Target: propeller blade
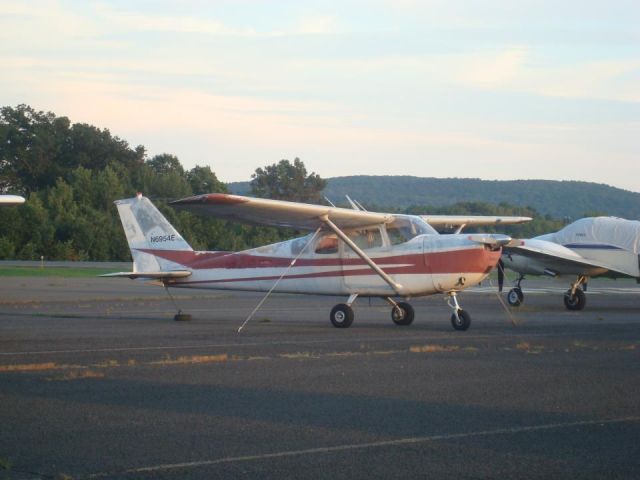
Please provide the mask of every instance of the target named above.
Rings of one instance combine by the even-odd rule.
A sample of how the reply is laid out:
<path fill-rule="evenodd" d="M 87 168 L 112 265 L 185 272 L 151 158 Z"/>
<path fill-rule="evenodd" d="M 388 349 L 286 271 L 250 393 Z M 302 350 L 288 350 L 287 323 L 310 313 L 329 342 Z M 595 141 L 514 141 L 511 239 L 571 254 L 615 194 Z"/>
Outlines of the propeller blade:
<path fill-rule="evenodd" d="M 500 259 L 498 263 L 498 291 L 502 293 L 504 281 L 504 264 L 502 260 Z"/>

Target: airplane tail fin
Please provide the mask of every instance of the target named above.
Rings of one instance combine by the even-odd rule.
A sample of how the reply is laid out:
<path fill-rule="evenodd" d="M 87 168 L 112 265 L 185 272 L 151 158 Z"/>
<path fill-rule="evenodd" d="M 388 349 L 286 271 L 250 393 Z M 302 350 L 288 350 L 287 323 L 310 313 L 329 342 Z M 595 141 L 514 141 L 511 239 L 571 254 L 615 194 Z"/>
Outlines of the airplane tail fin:
<path fill-rule="evenodd" d="M 133 259 L 133 272 L 121 272 L 109 276 L 127 276 L 131 278 L 157 278 L 186 276 L 190 273 L 180 261 L 192 256 L 193 250 L 189 245 L 148 198 L 138 193 L 137 197 L 115 201 Z"/>

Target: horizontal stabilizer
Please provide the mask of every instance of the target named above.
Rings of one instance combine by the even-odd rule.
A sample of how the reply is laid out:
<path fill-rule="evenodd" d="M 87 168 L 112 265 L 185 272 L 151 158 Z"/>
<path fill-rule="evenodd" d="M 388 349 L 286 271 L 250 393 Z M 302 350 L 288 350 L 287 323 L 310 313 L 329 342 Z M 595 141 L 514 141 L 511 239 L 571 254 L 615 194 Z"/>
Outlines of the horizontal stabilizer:
<path fill-rule="evenodd" d="M 183 270 L 178 270 L 174 271 L 167 271 L 145 272 L 118 272 L 100 275 L 100 277 L 111 277 L 136 279 L 140 278 L 147 279 L 165 279 L 182 278 L 190 276 L 192 273 L 191 271 Z"/>

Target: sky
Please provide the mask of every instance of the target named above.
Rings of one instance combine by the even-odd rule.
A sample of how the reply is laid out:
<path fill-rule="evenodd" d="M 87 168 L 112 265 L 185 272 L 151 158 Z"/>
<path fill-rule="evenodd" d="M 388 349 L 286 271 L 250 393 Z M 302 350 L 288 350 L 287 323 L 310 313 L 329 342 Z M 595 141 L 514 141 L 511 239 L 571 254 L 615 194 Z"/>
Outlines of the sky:
<path fill-rule="evenodd" d="M 640 2 L 634 0 L 441 1 L 437 0 L 210 1 L 30 1 L 0 0 L 0 106 L 26 105 L 106 129 L 134 146 L 144 144 L 149 156 L 165 153 L 175 154 L 186 168 L 208 165 L 223 182 L 247 180 L 258 167 L 297 157 L 323 178 L 351 175 L 412 175 L 424 177 L 467 177 L 487 179 L 543 179 L 592 181 L 640 192 Z"/>

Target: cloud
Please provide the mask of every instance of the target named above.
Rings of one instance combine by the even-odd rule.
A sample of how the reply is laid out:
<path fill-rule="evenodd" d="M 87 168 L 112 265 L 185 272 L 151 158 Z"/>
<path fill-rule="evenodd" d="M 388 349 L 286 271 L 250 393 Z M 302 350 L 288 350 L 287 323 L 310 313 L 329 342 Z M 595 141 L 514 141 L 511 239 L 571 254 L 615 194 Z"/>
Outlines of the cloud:
<path fill-rule="evenodd" d="M 338 32 L 339 19 L 335 16 L 331 15 L 308 15 L 304 17 L 288 29 L 276 28 L 259 29 L 251 26 L 236 26 L 205 14 L 201 15 L 169 15 L 152 12 L 140 12 L 132 10 L 119 10 L 107 5 L 99 5 L 98 10 L 101 19 L 110 25 L 122 30 L 137 32 L 158 32 L 211 35 L 216 36 L 247 37 L 275 37 L 301 34 L 308 35 L 331 34 Z"/>
<path fill-rule="evenodd" d="M 496 88 L 508 85 L 521 74 L 523 68 L 529 52 L 529 48 L 524 46 L 511 46 L 493 56 L 489 55 L 484 55 L 479 58 L 467 58 L 467 65 L 464 69 L 463 75 L 457 79 L 463 83 L 485 87 Z"/>
<path fill-rule="evenodd" d="M 317 16 L 309 17 L 301 21 L 299 25 L 293 30 L 294 33 L 318 35 L 319 34 L 332 34 L 338 32 L 338 25 L 339 23 L 337 17 L 328 15 L 321 15 Z"/>
<path fill-rule="evenodd" d="M 640 102 L 640 84 L 637 80 L 640 75 L 640 59 L 633 58 L 601 61 L 575 61 L 555 62 L 539 58 L 543 55 L 528 47 L 510 47 L 495 56 L 482 54 L 475 58 L 461 58 L 462 73 L 457 77 L 458 83 L 469 87 L 507 92 L 524 93 L 550 97 L 585 99 L 610 100 L 625 102 Z"/>
<path fill-rule="evenodd" d="M 257 35 L 256 31 L 249 27 L 233 27 L 215 19 L 192 16 L 166 16 L 149 13 L 139 13 L 123 11 L 117 11 L 109 9 L 102 9 L 103 18 L 108 20 L 109 23 L 124 29 L 134 31 L 149 31 L 183 33 L 192 33 L 212 35 L 219 35 L 253 37 Z"/>

